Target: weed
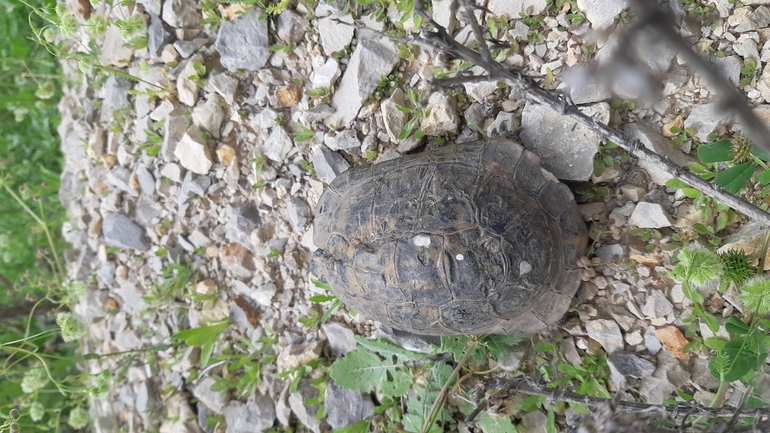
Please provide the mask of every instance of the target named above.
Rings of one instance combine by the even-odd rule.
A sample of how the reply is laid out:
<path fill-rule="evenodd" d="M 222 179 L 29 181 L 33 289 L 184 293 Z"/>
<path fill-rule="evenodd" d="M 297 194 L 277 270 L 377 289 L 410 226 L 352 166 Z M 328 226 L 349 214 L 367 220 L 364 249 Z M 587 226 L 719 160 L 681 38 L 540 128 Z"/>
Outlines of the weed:
<path fill-rule="evenodd" d="M 739 85 L 743 87 L 751 84 L 758 72 L 756 65 L 753 59 L 748 58 L 744 60 L 744 65 L 740 71 L 742 77 L 739 82 Z"/>
<path fill-rule="evenodd" d="M 409 116 L 409 118 L 401 130 L 398 137 L 399 140 L 403 140 L 414 134 L 415 138 L 421 138 L 426 135 L 419 128 L 419 124 L 425 116 L 425 113 L 422 107 L 421 97 L 421 93 L 411 88 L 407 90 L 407 98 L 413 108 L 411 108 L 396 104 L 396 108 Z"/>
<path fill-rule="evenodd" d="M 294 142 L 306 142 L 310 140 L 314 137 L 315 132 L 311 129 L 303 125 L 298 123 L 297 126 L 300 130 L 294 134 Z"/>
<path fill-rule="evenodd" d="M 255 179 L 259 179 L 262 171 L 267 160 L 265 156 L 260 154 L 256 154 L 256 156 L 252 159 L 248 161 L 254 165 Z M 261 189 L 266 185 L 262 182 L 257 182 L 252 185 L 252 189 Z"/>

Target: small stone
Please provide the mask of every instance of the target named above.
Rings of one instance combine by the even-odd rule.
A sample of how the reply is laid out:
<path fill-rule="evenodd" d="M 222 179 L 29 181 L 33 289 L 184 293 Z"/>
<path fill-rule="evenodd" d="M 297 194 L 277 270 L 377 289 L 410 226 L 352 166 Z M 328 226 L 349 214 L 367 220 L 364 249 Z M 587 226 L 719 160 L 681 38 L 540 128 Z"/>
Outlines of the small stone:
<path fill-rule="evenodd" d="M 623 337 L 618 325 L 614 320 L 598 319 L 587 321 L 585 324 L 586 330 L 589 337 L 599 342 L 606 352 L 610 354 L 618 350 L 622 350 L 624 346 Z"/>
<path fill-rule="evenodd" d="M 291 108 L 297 105 L 302 97 L 302 89 L 298 86 L 293 84 L 291 85 L 279 87 L 275 92 L 275 103 L 274 107 L 277 109 Z"/>
<path fill-rule="evenodd" d="M 635 331 L 630 332 L 625 335 L 625 340 L 628 345 L 632 346 L 636 346 L 643 343 L 645 341 L 644 340 L 640 331 L 639 330 L 635 330 Z"/>
<path fill-rule="evenodd" d="M 227 425 L 226 433 L 248 433 L 261 432 L 269 429 L 273 426 L 276 416 L 274 402 L 269 396 L 258 393 L 254 396 L 251 396 L 245 404 L 237 401 L 233 401 L 229 403 L 224 407 L 223 412 Z"/>
<path fill-rule="evenodd" d="M 315 433 L 321 433 L 323 429 L 321 423 L 316 417 L 316 415 L 321 407 L 321 403 L 316 403 L 307 407 L 305 401 L 318 400 L 320 393 L 316 388 L 311 385 L 309 378 L 303 378 L 300 381 L 297 391 L 289 395 L 288 401 L 291 408 L 299 421 L 306 427 Z"/>
<path fill-rule="evenodd" d="M 680 359 L 686 360 L 690 359 L 690 355 L 683 352 L 684 346 L 689 343 L 682 333 L 673 324 L 656 329 L 656 334 L 659 339 L 671 352 L 674 356 Z"/>
<path fill-rule="evenodd" d="M 212 96 L 202 104 L 197 104 L 193 110 L 192 117 L 193 123 L 200 128 L 208 132 L 215 138 L 220 138 L 220 127 L 225 114 L 222 108 L 223 100 L 219 95 L 210 95 Z"/>
<path fill-rule="evenodd" d="M 615 19 L 628 5 L 627 0 L 578 0 L 577 5 L 580 10 L 585 12 L 586 18 L 592 24 L 595 29 L 599 29 L 612 24 Z"/>
<path fill-rule="evenodd" d="M 192 125 L 187 131 L 178 144 L 174 153 L 179 159 L 182 166 L 191 171 L 202 175 L 207 174 L 213 164 L 211 153 L 206 141 L 203 137 L 202 131 L 196 126 Z"/>
<path fill-rule="evenodd" d="M 351 56 L 346 70 L 332 99 L 332 105 L 336 110 L 337 124 L 341 126 L 349 126 L 350 122 L 356 117 L 363 103 L 376 88 L 382 77 L 389 74 L 399 59 L 398 50 L 395 44 L 386 38 L 367 37 L 362 39 Z"/>
<path fill-rule="evenodd" d="M 322 325 L 322 329 L 329 343 L 332 354 L 335 358 L 339 358 L 356 348 L 358 344 L 355 339 L 355 334 L 349 329 L 335 322 L 329 322 Z"/>
<path fill-rule="evenodd" d="M 209 295 L 213 294 L 217 292 L 217 286 L 214 281 L 210 279 L 206 279 L 198 283 L 195 288 L 196 293 L 203 295 Z"/>
<path fill-rule="evenodd" d="M 295 231 L 299 232 L 304 231 L 312 215 L 312 211 L 302 198 L 294 197 L 290 199 L 288 207 L 290 221 Z"/>
<path fill-rule="evenodd" d="M 705 143 L 709 141 L 708 136 L 719 126 L 725 124 L 729 121 L 731 115 L 728 111 L 723 109 L 720 103 L 703 104 L 695 105 L 684 123 L 685 128 L 693 128 L 696 132 L 696 136 L 700 141 Z"/>
<path fill-rule="evenodd" d="M 207 84 L 207 88 L 209 87 L 223 98 L 228 105 L 233 104 L 234 98 L 238 88 L 238 80 L 230 75 L 226 72 L 210 75 Z"/>
<path fill-rule="evenodd" d="M 614 259 L 614 261 L 619 261 L 623 259 L 627 254 L 626 247 L 620 244 L 609 245 L 600 247 L 595 250 L 595 254 L 599 257 L 602 263 L 612 263 Z"/>
<path fill-rule="evenodd" d="M 722 58 L 718 57 L 714 59 L 714 63 L 719 69 L 723 76 L 727 78 L 735 87 L 739 85 L 740 71 L 742 68 L 742 62 L 738 56 L 727 56 Z"/>
<path fill-rule="evenodd" d="M 181 40 L 174 43 L 174 47 L 178 54 L 183 58 L 187 58 L 194 54 L 202 48 L 209 40 L 208 38 L 197 38 L 190 41 Z"/>
<path fill-rule="evenodd" d="M 229 399 L 226 393 L 219 391 L 213 391 L 212 389 L 216 383 L 215 379 L 211 377 L 204 377 L 193 390 L 193 395 L 202 403 L 213 412 L 217 414 L 222 414 L 223 410 Z"/>
<path fill-rule="evenodd" d="M 352 129 L 348 129 L 343 131 L 331 134 L 327 134 L 324 138 L 324 144 L 330 149 L 335 151 L 340 150 L 344 150 L 357 149 L 361 147 L 361 142 L 358 138 L 356 131 Z"/>
<path fill-rule="evenodd" d="M 651 289 L 647 298 L 647 303 L 642 307 L 642 311 L 647 318 L 654 318 L 665 317 L 672 313 L 674 309 L 672 304 L 661 290 Z"/>
<path fill-rule="evenodd" d="M 694 156 L 688 155 L 673 147 L 670 139 L 665 137 L 661 133 L 649 126 L 639 123 L 635 123 L 627 126 L 625 130 L 626 135 L 631 139 L 638 140 L 646 147 L 660 156 L 664 156 L 679 166 L 684 167 L 699 161 Z M 646 171 L 654 182 L 659 185 L 663 185 L 673 177 L 655 164 L 639 160 L 638 165 Z"/>
<path fill-rule="evenodd" d="M 197 2 L 190 0 L 168 0 L 164 2 L 162 13 L 162 19 L 172 27 L 181 28 L 186 28 L 198 26 L 201 18 L 201 15 L 197 7 Z"/>
<path fill-rule="evenodd" d="M 621 185 L 621 191 L 625 197 L 626 197 L 630 200 L 635 203 L 642 199 L 646 191 L 644 188 L 634 185 Z"/>
<path fill-rule="evenodd" d="M 162 176 L 175 182 L 180 183 L 182 179 L 181 176 L 181 168 L 177 164 L 173 163 L 169 163 L 164 166 L 161 170 L 161 176 Z"/>
<path fill-rule="evenodd" d="M 373 416 L 374 405 L 369 395 L 365 395 L 359 392 L 343 389 L 331 381 L 326 388 L 324 402 L 327 414 L 327 421 L 332 428 L 336 429 L 348 426 Z"/>
<path fill-rule="evenodd" d="M 118 214 L 110 213 L 103 218 L 102 229 L 106 242 L 111 245 L 123 248 L 131 248 L 143 252 L 149 249 L 149 245 L 145 239 L 144 231 L 126 216 L 122 214 Z"/>
<path fill-rule="evenodd" d="M 521 430 L 518 425 L 516 431 L 520 431 L 523 433 L 546 433 L 549 431 L 547 427 L 547 416 L 542 412 L 538 410 L 531 412 L 527 412 L 522 415 L 522 419 Z"/>
<path fill-rule="evenodd" d="M 321 44 L 326 55 L 330 56 L 334 53 L 345 49 L 351 42 L 356 28 L 352 25 L 341 24 L 338 20 L 344 23 L 353 24 L 353 17 L 349 14 L 335 14 L 328 17 L 320 18 L 318 21 L 317 27 L 321 40 Z"/>
<path fill-rule="evenodd" d="M 316 171 L 318 178 L 322 181 L 328 184 L 332 182 L 336 176 L 346 171 L 350 168 L 350 165 L 343 157 L 336 153 L 331 151 L 323 145 L 315 149 L 311 155 L 311 162 Z"/>
<path fill-rule="evenodd" d="M 292 140 L 282 126 L 275 126 L 265 143 L 264 155 L 271 160 L 279 163 L 283 162 L 290 152 L 295 148 Z"/>
<path fill-rule="evenodd" d="M 456 132 L 459 125 L 459 118 L 449 97 L 440 92 L 433 92 L 430 97 L 427 106 L 425 110 L 426 114 L 421 121 L 420 128 L 426 135 L 433 136 L 437 136 L 447 132 L 452 133 Z"/>
<path fill-rule="evenodd" d="M 241 69 L 251 71 L 256 71 L 264 67 L 270 56 L 268 30 L 268 20 L 259 18 L 263 11 L 255 9 L 231 21 L 226 22 L 221 26 L 216 39 L 215 48 L 220 53 L 222 65 L 232 72 Z"/>
<path fill-rule="evenodd" d="M 542 166 L 560 179 L 569 180 L 579 180 L 583 181 L 589 179 L 593 173 L 594 158 L 601 140 L 592 131 L 555 111 L 542 105 L 527 103 L 522 114 L 522 125 L 524 129 L 521 134 L 521 138 L 526 148 L 540 156 Z M 585 114 L 598 117 L 600 122 L 605 123 L 609 120 L 609 104 L 601 103 L 580 109 Z"/>
<path fill-rule="evenodd" d="M 232 146 L 228 145 L 223 145 L 216 150 L 217 157 L 220 163 L 228 167 L 236 156 L 235 150 Z"/>
<path fill-rule="evenodd" d="M 278 17 L 276 25 L 278 37 L 285 42 L 289 44 L 295 44 L 303 39 L 305 30 L 308 26 L 307 20 L 292 10 L 287 9 L 281 13 Z"/>
<path fill-rule="evenodd" d="M 195 69 L 195 64 L 200 65 L 204 64 L 204 58 L 200 53 L 192 56 L 180 74 L 177 83 L 177 89 L 179 101 L 189 106 L 194 106 L 197 100 L 200 88 L 198 79 L 196 79 L 198 73 Z"/>
<path fill-rule="evenodd" d="M 313 89 L 326 88 L 330 88 L 339 76 L 340 72 L 338 61 L 333 58 L 329 58 L 324 64 L 315 71 L 312 84 Z"/>
<path fill-rule="evenodd" d="M 130 106 L 128 99 L 128 92 L 132 89 L 133 85 L 131 81 L 122 78 L 118 78 L 111 74 L 106 81 L 104 87 L 104 99 L 102 105 L 100 119 L 103 122 L 107 122 L 115 118 L 116 112 L 122 109 Z"/>
<path fill-rule="evenodd" d="M 515 117 L 515 113 L 500 111 L 494 121 L 486 128 L 486 132 L 489 137 L 504 136 L 512 133 L 518 129 L 519 125 L 518 119 Z"/>
<path fill-rule="evenodd" d="M 138 164 L 135 172 L 140 186 L 145 195 L 152 196 L 155 192 L 155 180 L 153 176 L 144 164 Z"/>
<path fill-rule="evenodd" d="M 220 258 L 224 267 L 232 272 L 237 277 L 246 278 L 250 278 L 256 269 L 254 258 L 252 254 L 241 244 L 236 242 L 232 242 L 220 250 Z"/>
<path fill-rule="evenodd" d="M 446 29 L 449 35 L 453 34 L 456 23 L 456 18 L 455 14 L 452 10 L 452 0 L 432 0 L 432 17 L 434 21 Z M 496 15 L 500 15 L 497 12 Z"/>
<path fill-rule="evenodd" d="M 664 211 L 661 205 L 656 203 L 638 202 L 627 223 L 641 228 L 657 228 L 670 227 L 672 224 L 670 220 Z"/>
<path fill-rule="evenodd" d="M 651 327 L 645 331 L 644 338 L 645 345 L 647 349 L 651 354 L 656 355 L 662 348 L 662 343 L 658 337 L 655 329 Z"/>
<path fill-rule="evenodd" d="M 399 142 L 398 137 L 407 120 L 407 115 L 398 109 L 396 105 L 405 106 L 404 93 L 400 88 L 397 88 L 390 97 L 382 101 L 380 106 L 381 108 L 383 122 L 390 141 L 395 143 Z"/>
<path fill-rule="evenodd" d="M 134 52 L 132 48 L 125 46 L 120 29 L 114 25 L 110 25 L 105 34 L 101 49 L 101 54 L 98 61 L 103 65 L 108 66 L 125 67 L 129 62 Z"/>

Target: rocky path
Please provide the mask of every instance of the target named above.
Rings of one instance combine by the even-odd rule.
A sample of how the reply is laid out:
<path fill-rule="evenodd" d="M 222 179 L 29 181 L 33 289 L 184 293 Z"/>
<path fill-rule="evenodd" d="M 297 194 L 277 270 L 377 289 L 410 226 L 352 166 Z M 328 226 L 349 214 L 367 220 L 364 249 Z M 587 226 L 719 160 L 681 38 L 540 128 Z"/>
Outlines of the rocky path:
<path fill-rule="evenodd" d="M 125 48 L 119 28 L 111 25 L 103 36 L 92 38 L 83 26 L 74 38 L 100 49 L 99 62 L 133 77 L 77 73 L 77 63 L 64 63 L 74 81 L 60 104 L 63 120 L 60 131 L 67 160 L 60 196 L 72 215 L 64 234 L 74 247 L 68 256 L 70 274 L 89 287 L 75 309 L 91 329 L 87 350 L 94 353 L 128 353 L 87 363 L 89 372 L 118 371 L 123 375 L 108 394 L 91 402 L 96 431 L 249 432 L 300 426 L 318 433 L 372 416 L 372 398 L 329 385 L 324 403 L 308 404 L 319 392 L 304 378 L 295 394 L 278 374 L 321 358 L 333 359 L 355 347 L 354 335 L 387 334 L 364 317 L 348 315 L 344 307 L 318 327 L 323 306 L 309 301 L 310 296 L 326 293 L 311 283 L 308 266 L 312 245 L 313 208 L 326 184 L 353 165 L 375 163 L 450 141 L 461 143 L 520 129 L 524 146 L 541 155 L 545 167 L 572 185 L 591 230 L 592 256 L 573 308 L 562 324 L 562 354 L 571 363 L 580 364 L 578 350 L 609 355 L 614 390 L 633 385 L 646 402 L 661 403 L 678 388 L 692 392 L 698 402 L 709 403 L 718 383 L 709 375 L 705 354 L 681 354 L 683 315 L 691 306 L 680 285 L 668 276 L 677 239 L 696 239 L 701 214 L 681 192 L 663 186 L 670 177 L 653 167 L 635 164 L 587 130 L 547 108 L 524 103 L 520 96 L 494 82 L 478 82 L 428 94 L 431 79 L 443 71 L 477 68 L 450 62 L 443 56 L 389 40 L 374 32 L 413 32 L 415 18 L 396 9 L 339 2 L 300 3 L 273 15 L 237 4 L 195 2 L 191 0 L 147 0 L 128 6 L 94 8 L 70 1 L 70 10 L 81 23 L 94 14 L 115 22 L 139 14 L 146 24 L 146 48 Z M 640 85 L 629 72 L 611 86 L 593 71 L 617 65 L 618 25 L 631 21 L 625 0 L 590 1 L 490 0 L 482 20 L 495 38 L 511 42 L 497 60 L 566 93 L 586 111 L 684 165 L 697 159 L 688 153 L 693 139 L 669 132 L 669 127 L 692 128 L 696 141 L 709 142 L 709 134 L 740 131 L 712 100 L 713 91 L 685 68 L 674 50 L 642 30 L 628 53 L 661 83 L 654 90 Z M 668 2 L 683 35 L 702 54 L 711 55 L 732 83 L 742 89 L 763 119 L 770 117 L 770 68 L 763 68 L 770 56 L 770 11 L 763 0 L 712 2 L 709 18 L 701 21 L 691 2 Z M 177 332 L 228 319 L 233 322 L 214 347 L 214 356 L 233 356 L 206 368 L 206 348 L 181 345 L 162 347 Z M 472 43 L 470 28 L 457 21 L 447 0 L 433 1 L 431 15 L 460 41 Z M 237 356 L 261 350 L 273 357 L 255 372 L 232 367 Z M 264 379 L 249 392 L 219 390 L 235 373 Z M 740 303 L 727 291 L 713 309 L 726 318 Z M 318 405 L 326 405 L 327 419 L 315 420 Z M 682 138 L 682 150 L 672 147 L 671 139 Z M 595 171 L 597 150 L 605 170 Z M 411 126 L 427 135 L 401 133 Z"/>

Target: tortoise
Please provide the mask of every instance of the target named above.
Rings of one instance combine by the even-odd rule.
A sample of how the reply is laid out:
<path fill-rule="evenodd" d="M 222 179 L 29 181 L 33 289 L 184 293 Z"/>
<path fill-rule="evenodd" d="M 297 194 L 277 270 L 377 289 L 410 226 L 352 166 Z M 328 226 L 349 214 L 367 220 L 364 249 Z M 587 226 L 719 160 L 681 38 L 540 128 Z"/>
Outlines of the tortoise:
<path fill-rule="evenodd" d="M 587 244 L 586 228 L 569 188 L 540 166 L 540 158 L 511 139 L 497 138 L 446 146 L 368 166 L 356 166 L 336 177 L 322 194 L 316 209 L 313 240 L 317 248 L 311 262 L 311 272 L 329 285 L 333 293 L 355 311 L 397 329 L 423 335 L 492 334 L 529 334 L 543 331 L 564 316 L 579 285 L 582 271 L 577 263 Z"/>

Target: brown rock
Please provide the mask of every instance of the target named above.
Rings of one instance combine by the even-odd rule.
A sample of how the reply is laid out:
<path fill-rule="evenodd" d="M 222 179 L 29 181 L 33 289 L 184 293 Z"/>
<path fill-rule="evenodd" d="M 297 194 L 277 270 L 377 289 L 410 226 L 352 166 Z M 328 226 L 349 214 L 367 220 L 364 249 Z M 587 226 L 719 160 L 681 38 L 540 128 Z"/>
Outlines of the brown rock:
<path fill-rule="evenodd" d="M 288 85 L 276 89 L 275 93 L 276 101 L 275 108 L 288 108 L 293 107 L 297 105 L 302 96 L 302 91 L 300 87 L 295 85 Z"/>
<path fill-rule="evenodd" d="M 691 356 L 683 351 L 688 341 L 678 328 L 672 325 L 669 325 L 656 329 L 656 334 L 660 340 L 671 352 L 675 357 L 684 360 L 689 360 Z"/>
<path fill-rule="evenodd" d="M 235 149 L 231 146 L 227 145 L 223 145 L 216 150 L 217 157 L 220 163 L 226 166 L 229 166 L 235 156 Z"/>

